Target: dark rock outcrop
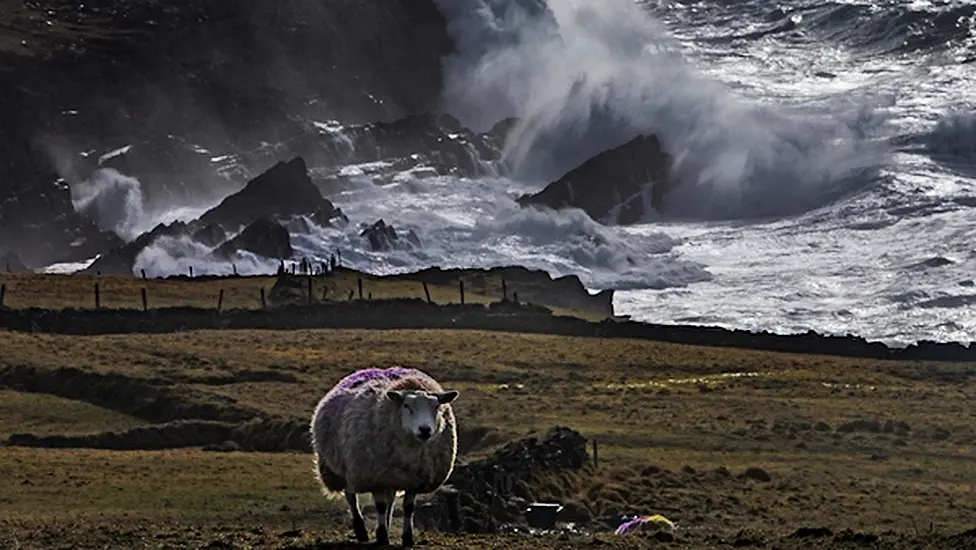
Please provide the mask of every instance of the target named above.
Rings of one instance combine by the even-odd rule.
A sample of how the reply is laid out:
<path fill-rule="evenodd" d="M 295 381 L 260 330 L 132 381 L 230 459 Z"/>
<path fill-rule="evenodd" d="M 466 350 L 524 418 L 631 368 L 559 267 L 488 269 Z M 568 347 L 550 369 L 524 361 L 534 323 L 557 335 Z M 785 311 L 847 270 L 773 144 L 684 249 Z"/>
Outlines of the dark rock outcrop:
<path fill-rule="evenodd" d="M 343 168 L 327 168 L 332 165 L 363 164 L 359 171 L 381 184 L 390 182 L 394 176 L 406 170 L 413 169 L 433 174 L 472 177 L 495 173 L 505 169 L 499 162 L 505 138 L 512 123 L 504 121 L 485 133 L 477 133 L 465 127 L 454 117 L 444 114 L 423 114 L 410 116 L 388 122 L 382 122 L 339 128 L 316 127 L 320 135 L 300 149 L 312 165 L 327 167 L 317 170 L 317 182 L 327 194 L 347 187 L 349 178 L 356 177 Z"/>
<path fill-rule="evenodd" d="M 449 532 L 488 533 L 503 524 L 524 523 L 523 510 L 520 504 L 532 499 L 532 485 L 546 477 L 563 472 L 582 470 L 590 461 L 586 446 L 588 441 L 577 431 L 563 427 L 555 427 L 542 438 L 530 437 L 510 442 L 486 458 L 457 466 L 446 484 L 428 501 L 417 508 L 415 521 L 426 528 Z"/>
<path fill-rule="evenodd" d="M 218 247 L 214 252 L 217 257 L 224 258 L 230 258 L 238 251 L 247 251 L 266 258 L 283 259 L 290 258 L 293 253 L 289 234 L 287 229 L 281 225 L 262 217 L 245 228 L 241 233 L 231 240 Z"/>
<path fill-rule="evenodd" d="M 375 251 L 385 251 L 393 249 L 414 248 L 420 248 L 420 243 L 419 238 L 413 230 L 407 231 L 401 239 L 401 236 L 392 225 L 387 225 L 384 220 L 380 219 L 375 223 L 364 228 L 360 234 L 360 236 L 368 240 L 371 248 Z"/>
<path fill-rule="evenodd" d="M 631 224 L 640 222 L 647 213 L 647 206 L 659 211 L 663 209 L 665 200 L 671 184 L 670 173 L 672 160 L 670 155 L 662 150 L 660 142 L 656 136 L 639 136 L 624 144 L 596 155 L 535 194 L 522 196 L 517 200 L 521 206 L 537 205 L 558 209 L 575 207 L 583 210 L 594 220 L 607 224 Z"/>
<path fill-rule="evenodd" d="M 132 241 L 111 249 L 100 256 L 82 272 L 87 273 L 99 273 L 107 275 L 113 275 L 128 276 L 133 274 L 135 262 L 140 254 L 160 238 L 165 237 L 178 237 L 190 234 L 190 226 L 183 222 L 177 221 L 168 225 L 160 224 Z"/>
<path fill-rule="evenodd" d="M 344 219 L 343 213 L 324 197 L 309 177 L 307 165 L 302 157 L 297 157 L 287 162 L 280 162 L 248 183 L 244 189 L 227 197 L 219 204 L 206 212 L 196 222 L 200 224 L 217 224 L 230 231 L 235 231 L 242 226 L 251 225 L 260 219 L 270 217 L 276 219 L 302 215 L 312 216 L 319 224 L 327 225 L 334 219 Z"/>
<path fill-rule="evenodd" d="M 161 224 L 130 242 L 115 247 L 104 253 L 84 271 L 91 273 L 100 272 L 104 274 L 131 275 L 138 255 L 161 237 L 187 236 L 200 243 L 212 247 L 220 245 L 216 253 L 218 257 L 228 257 L 238 250 L 247 250 L 269 258 L 289 258 L 292 251 L 288 230 L 273 220 L 282 219 L 289 220 L 305 216 L 322 225 L 345 218 L 340 209 L 324 198 L 310 179 L 303 158 L 297 157 L 291 161 L 279 163 L 247 184 L 242 190 L 229 196 L 218 205 L 190 223 L 176 222 L 169 225 Z M 242 227 L 246 228 L 230 242 L 226 242 L 227 231 L 236 231 Z"/>

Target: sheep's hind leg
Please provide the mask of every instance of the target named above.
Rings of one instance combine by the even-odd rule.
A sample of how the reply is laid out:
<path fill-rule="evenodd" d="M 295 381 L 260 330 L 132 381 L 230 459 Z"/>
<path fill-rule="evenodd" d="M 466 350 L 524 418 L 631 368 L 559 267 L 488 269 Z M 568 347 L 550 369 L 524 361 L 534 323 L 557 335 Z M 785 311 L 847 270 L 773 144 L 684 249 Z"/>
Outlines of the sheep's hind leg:
<path fill-rule="evenodd" d="M 376 538 L 376 544 L 379 546 L 389 546 L 389 532 L 390 520 L 392 513 L 392 503 L 388 493 L 384 491 L 382 492 L 373 492 L 372 494 L 375 505 L 377 517 Z"/>
<path fill-rule="evenodd" d="M 386 514 L 386 522 L 388 529 L 388 533 L 392 528 L 393 514 L 395 507 L 396 491 L 390 491 L 386 492 L 386 501 L 388 502 L 388 506 Z"/>
<path fill-rule="evenodd" d="M 413 517 L 415 506 L 416 494 L 408 492 L 403 495 L 403 522 L 402 543 L 405 548 L 414 546 L 413 525 Z"/>
<path fill-rule="evenodd" d="M 359 505 L 356 492 L 346 490 L 345 497 L 351 511 L 352 517 L 353 528 L 356 539 L 360 542 L 367 542 L 369 538 L 367 529 Z"/>

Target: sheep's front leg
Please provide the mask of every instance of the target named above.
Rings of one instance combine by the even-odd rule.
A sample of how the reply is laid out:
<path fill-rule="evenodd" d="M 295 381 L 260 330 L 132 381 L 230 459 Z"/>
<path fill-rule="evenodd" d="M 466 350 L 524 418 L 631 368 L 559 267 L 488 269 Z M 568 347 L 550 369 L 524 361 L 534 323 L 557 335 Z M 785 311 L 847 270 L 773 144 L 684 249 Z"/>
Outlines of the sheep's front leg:
<path fill-rule="evenodd" d="M 373 492 L 372 494 L 375 505 L 377 517 L 376 538 L 376 544 L 380 546 L 385 546 L 389 545 L 389 529 L 393 503 L 389 496 L 388 492 Z"/>
<path fill-rule="evenodd" d="M 403 498 L 403 520 L 402 543 L 405 548 L 414 546 L 413 525 L 413 516 L 415 507 L 416 493 L 406 492 Z"/>
<path fill-rule="evenodd" d="M 352 491 L 345 491 L 345 498 L 350 508 L 352 516 L 353 528 L 356 539 L 360 542 L 367 542 L 369 538 L 364 519 L 361 512 L 358 501 L 357 494 Z"/>

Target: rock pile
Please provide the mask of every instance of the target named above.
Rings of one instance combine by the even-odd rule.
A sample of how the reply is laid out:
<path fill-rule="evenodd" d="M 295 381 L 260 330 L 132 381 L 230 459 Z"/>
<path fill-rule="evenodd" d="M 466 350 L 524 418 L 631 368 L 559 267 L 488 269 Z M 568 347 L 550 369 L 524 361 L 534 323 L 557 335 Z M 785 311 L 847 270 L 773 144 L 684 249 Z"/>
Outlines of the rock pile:
<path fill-rule="evenodd" d="M 495 531 L 501 524 L 524 523 L 523 513 L 526 505 L 532 498 L 532 486 L 540 477 L 562 472 L 580 470 L 588 464 L 587 440 L 577 431 L 564 427 L 555 427 L 542 438 L 530 437 L 510 442 L 487 458 L 459 465 L 446 484 L 427 502 L 417 507 L 415 522 L 426 529 L 453 532 L 483 533 Z"/>

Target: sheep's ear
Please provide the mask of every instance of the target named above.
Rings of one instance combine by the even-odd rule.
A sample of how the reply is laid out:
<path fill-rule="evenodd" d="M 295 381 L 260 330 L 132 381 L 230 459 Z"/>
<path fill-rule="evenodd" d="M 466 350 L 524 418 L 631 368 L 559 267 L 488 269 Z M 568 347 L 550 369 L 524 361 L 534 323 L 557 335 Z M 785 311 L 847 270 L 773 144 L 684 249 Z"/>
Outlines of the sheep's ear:
<path fill-rule="evenodd" d="M 404 395 L 402 391 L 389 390 L 391 391 L 387 391 L 386 395 L 388 399 L 398 405 L 402 404 L 404 400 Z"/>
<path fill-rule="evenodd" d="M 437 397 L 439 404 L 447 404 L 453 402 L 459 396 L 459 392 L 455 390 L 450 390 L 437 394 Z"/>

